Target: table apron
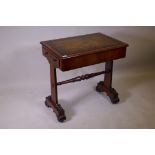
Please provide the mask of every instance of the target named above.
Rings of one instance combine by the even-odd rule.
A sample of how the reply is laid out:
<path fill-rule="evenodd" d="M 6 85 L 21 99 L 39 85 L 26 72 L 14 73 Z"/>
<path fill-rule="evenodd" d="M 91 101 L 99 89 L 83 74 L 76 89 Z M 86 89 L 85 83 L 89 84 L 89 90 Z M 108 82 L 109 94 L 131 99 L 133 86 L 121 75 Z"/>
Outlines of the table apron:
<path fill-rule="evenodd" d="M 66 71 L 74 69 L 83 67 L 96 64 L 109 61 L 117 59 L 124 58 L 126 55 L 126 47 L 122 47 L 124 48 L 120 48 L 112 50 L 101 52 L 91 54 L 83 55 L 77 57 L 73 57 L 65 59 L 61 59 L 59 63 L 59 67 L 62 71 Z"/>

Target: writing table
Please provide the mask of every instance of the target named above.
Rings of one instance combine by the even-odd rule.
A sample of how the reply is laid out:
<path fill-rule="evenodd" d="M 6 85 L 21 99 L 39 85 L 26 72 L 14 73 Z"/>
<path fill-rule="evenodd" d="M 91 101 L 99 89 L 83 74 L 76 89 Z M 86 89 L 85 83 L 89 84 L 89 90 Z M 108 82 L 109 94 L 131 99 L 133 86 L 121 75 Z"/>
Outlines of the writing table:
<path fill-rule="evenodd" d="M 51 91 L 51 95 L 46 98 L 45 103 L 47 107 L 51 107 L 55 113 L 59 122 L 63 122 L 66 118 L 65 111 L 58 102 L 57 87 L 59 85 L 70 83 L 87 79 L 103 74 L 104 74 L 104 80 L 99 82 L 96 87 L 96 92 L 105 92 L 109 97 L 112 103 L 115 104 L 119 102 L 118 94 L 114 88 L 112 88 L 112 78 L 113 64 L 113 60 L 124 58 L 126 55 L 126 49 L 128 46 L 128 44 L 103 34 L 99 33 L 90 34 L 78 36 L 59 39 L 53 40 L 43 41 L 41 42 L 43 55 L 46 57 L 50 65 L 50 71 Z M 67 71 L 96 64 L 105 62 L 105 70 L 100 72 L 83 75 L 61 82 L 57 82 L 56 68 L 58 68 L 62 71 Z"/>

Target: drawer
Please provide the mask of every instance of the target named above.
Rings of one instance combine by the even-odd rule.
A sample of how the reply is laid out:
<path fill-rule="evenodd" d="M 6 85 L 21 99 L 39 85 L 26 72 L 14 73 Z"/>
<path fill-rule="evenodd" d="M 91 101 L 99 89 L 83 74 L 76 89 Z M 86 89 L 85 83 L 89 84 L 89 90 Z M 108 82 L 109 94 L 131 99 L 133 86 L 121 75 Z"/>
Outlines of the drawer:
<path fill-rule="evenodd" d="M 124 58 L 126 55 L 126 47 L 122 47 L 124 48 L 120 48 L 112 50 L 90 54 L 74 57 L 63 59 L 60 60 L 60 65 L 59 67 L 62 71 L 66 71 L 74 69 L 83 67 L 96 64 L 109 61 L 117 59 Z"/>

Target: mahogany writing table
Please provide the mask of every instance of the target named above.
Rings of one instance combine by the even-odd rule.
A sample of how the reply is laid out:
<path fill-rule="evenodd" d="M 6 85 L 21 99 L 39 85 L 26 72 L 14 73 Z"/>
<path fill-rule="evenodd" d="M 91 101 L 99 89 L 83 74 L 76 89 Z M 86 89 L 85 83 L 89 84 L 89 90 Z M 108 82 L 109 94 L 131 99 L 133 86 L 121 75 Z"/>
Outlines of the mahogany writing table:
<path fill-rule="evenodd" d="M 104 81 L 99 82 L 96 87 L 96 91 L 101 92 L 106 92 L 110 99 L 113 104 L 115 104 L 119 102 L 118 94 L 114 88 L 112 88 L 112 76 L 113 64 L 113 60 L 123 58 L 126 56 L 126 49 L 128 45 L 125 43 L 105 35 L 100 33 L 93 33 L 95 34 L 90 34 L 72 37 L 53 40 L 43 41 L 41 42 L 43 55 L 46 57 L 50 65 L 50 69 L 51 91 L 51 95 L 46 98 L 45 103 L 47 107 L 51 107 L 55 113 L 59 122 L 66 120 L 65 112 L 61 106 L 58 102 L 57 91 L 57 86 L 60 85 L 83 80 L 91 78 L 98 75 L 105 74 Z M 91 65 L 97 64 L 105 61 L 105 71 L 83 75 L 61 82 L 57 82 L 56 69 L 57 67 L 62 71 L 67 71 Z"/>

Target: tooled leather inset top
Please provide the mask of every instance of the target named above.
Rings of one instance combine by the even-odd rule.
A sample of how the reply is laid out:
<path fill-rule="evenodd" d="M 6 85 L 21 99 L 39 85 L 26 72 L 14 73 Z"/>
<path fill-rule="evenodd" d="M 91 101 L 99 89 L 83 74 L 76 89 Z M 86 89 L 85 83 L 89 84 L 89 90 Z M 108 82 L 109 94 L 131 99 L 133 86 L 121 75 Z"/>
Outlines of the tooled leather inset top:
<path fill-rule="evenodd" d="M 104 49 L 110 48 L 110 49 L 118 47 L 118 48 L 123 46 L 127 46 L 126 44 L 120 41 L 107 36 L 100 33 L 93 33 L 95 34 L 91 34 L 79 36 L 66 38 L 59 39 L 53 40 L 51 40 L 43 42 L 44 45 L 51 49 L 55 51 L 61 55 L 62 57 L 65 56 L 69 56 L 77 54 L 84 54 L 88 52 L 99 50 L 103 50 L 104 52 Z"/>

